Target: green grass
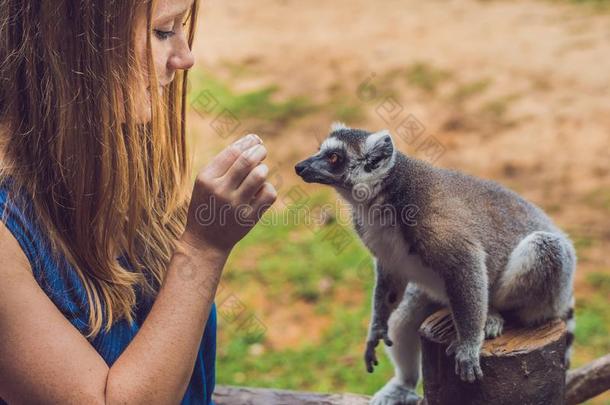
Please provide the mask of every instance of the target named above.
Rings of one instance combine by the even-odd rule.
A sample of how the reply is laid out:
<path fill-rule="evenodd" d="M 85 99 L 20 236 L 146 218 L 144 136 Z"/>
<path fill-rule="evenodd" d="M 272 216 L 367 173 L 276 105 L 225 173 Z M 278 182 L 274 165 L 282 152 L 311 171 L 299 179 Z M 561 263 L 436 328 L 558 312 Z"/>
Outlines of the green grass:
<path fill-rule="evenodd" d="M 576 318 L 575 345 L 576 350 L 575 367 L 584 361 L 588 361 L 588 357 L 596 357 L 601 356 L 610 352 L 610 339 L 608 339 L 610 332 L 610 311 L 608 311 L 608 303 L 610 299 L 610 269 L 605 270 L 588 274 L 586 278 L 591 291 L 581 296 L 577 295 L 576 310 L 575 314 Z M 581 351 L 588 356 L 579 355 L 578 351 Z"/>
<path fill-rule="evenodd" d="M 442 82 L 450 78 L 451 74 L 448 71 L 436 68 L 430 64 L 423 62 L 417 62 L 409 67 L 406 72 L 406 78 L 408 83 L 423 90 L 428 93 L 434 93 Z"/>
<path fill-rule="evenodd" d="M 274 85 L 264 86 L 258 89 L 244 92 L 236 92 L 229 83 L 219 79 L 207 72 L 195 69 L 190 76 L 191 89 L 189 93 L 189 104 L 196 111 L 203 115 L 215 116 L 225 109 L 231 113 L 239 120 L 253 119 L 280 124 L 284 124 L 290 121 L 321 110 L 329 111 L 333 120 L 351 123 L 359 123 L 365 119 L 366 113 L 361 102 L 345 95 L 337 95 L 328 101 L 317 105 L 304 96 L 290 98 L 281 100 L 276 97 L 279 87 Z M 230 69 L 232 78 L 235 79 L 246 74 L 241 71 Z M 215 105 L 212 112 L 206 110 L 206 103 L 213 96 L 213 103 L 208 105 Z"/>
<path fill-rule="evenodd" d="M 610 298 L 610 272 L 594 272 L 587 275 L 587 281 L 599 291 L 600 293 L 608 295 Z"/>
<path fill-rule="evenodd" d="M 583 261 L 588 259 L 588 249 L 594 246 L 596 242 L 596 240 L 590 236 L 582 232 L 575 231 L 571 235 L 572 240 L 574 244 L 579 260 Z"/>
<path fill-rule="evenodd" d="M 382 346 L 377 347 L 381 365 L 370 375 L 364 369 L 363 352 L 370 309 L 370 298 L 373 285 L 372 260 L 349 226 L 333 221 L 320 225 L 304 225 L 304 221 L 272 224 L 270 218 L 265 217 L 237 246 L 226 267 L 224 283 L 233 291 L 244 291 L 249 288 L 263 295 L 266 301 L 288 306 L 303 302 L 313 307 L 316 314 L 330 319 L 329 327 L 321 334 L 320 341 L 308 343 L 309 339 L 303 339 L 305 343 L 289 349 L 272 350 L 266 336 L 254 341 L 235 328 L 224 327 L 220 318 L 219 350 L 217 364 L 218 383 L 327 392 L 349 392 L 371 394 L 385 384 L 392 374 L 391 362 L 385 356 Z M 326 203 L 334 203 L 336 197 L 331 191 L 313 194 L 305 205 L 311 209 Z M 346 231 L 350 242 L 339 250 L 327 233 L 337 227 Z M 363 298 L 357 304 L 341 301 L 346 290 Z M 283 204 L 279 203 L 275 208 L 279 212 Z M 324 280 L 329 287 L 320 288 Z M 251 264 L 255 249 L 255 265 Z M 345 292 L 341 296 L 338 286 Z M 266 317 L 258 315 L 264 323 Z"/>
<path fill-rule="evenodd" d="M 567 0 L 571 3 L 589 6 L 600 9 L 604 9 L 607 10 L 610 6 L 610 0 Z"/>
<path fill-rule="evenodd" d="M 359 325 L 364 316 L 368 315 L 365 310 L 358 309 L 354 310 L 338 310 L 333 313 L 338 319 L 324 335 L 320 343 L 307 345 L 294 349 L 269 352 L 252 356 L 249 343 L 238 334 L 221 350 L 218 362 L 218 380 L 220 384 L 230 384 L 289 389 L 308 390 L 322 392 L 339 392 L 344 391 L 364 393 L 372 393 L 385 383 L 391 372 L 389 360 L 383 359 L 379 368 L 372 374 L 366 373 L 359 348 L 363 347 L 364 337 L 363 333 L 355 333 L 354 326 Z"/>
<path fill-rule="evenodd" d="M 459 85 L 454 91 L 451 97 L 452 102 L 460 104 L 473 97 L 484 92 L 491 84 L 493 82 L 489 79 L 483 79 Z"/>
<path fill-rule="evenodd" d="M 520 94 L 508 94 L 510 95 L 501 96 L 488 101 L 482 104 L 475 116 L 477 122 L 484 126 L 491 128 L 495 131 L 511 127 L 517 124 L 517 122 L 508 118 L 509 110 L 513 102 L 520 98 Z"/>
<path fill-rule="evenodd" d="M 481 112 L 483 115 L 487 115 L 492 119 L 498 121 L 504 120 L 510 106 L 512 102 L 518 99 L 519 95 L 515 94 L 511 94 L 497 98 L 486 103 L 481 107 Z"/>
<path fill-rule="evenodd" d="M 213 96 L 218 105 L 210 114 L 215 114 L 225 108 L 239 119 L 257 119 L 282 123 L 302 116 L 316 110 L 316 106 L 304 97 L 292 97 L 285 100 L 276 100 L 275 94 L 279 90 L 278 86 L 272 85 L 249 91 L 239 93 L 232 89 L 231 85 L 220 80 L 209 73 L 199 70 L 194 70 L 190 74 L 191 89 L 189 95 L 189 104 L 196 110 L 202 110 L 197 106 L 201 96 L 207 92 Z"/>
<path fill-rule="evenodd" d="M 610 321 L 605 314 L 605 308 L 601 305 L 603 300 L 586 298 L 577 309 L 577 318 L 576 339 L 580 346 L 600 347 L 597 351 L 600 355 L 608 352 L 610 348 L 607 338 L 609 330 L 607 326 Z"/>
<path fill-rule="evenodd" d="M 610 212 L 610 188 L 604 187 L 594 190 L 583 197 L 583 202 L 592 207 Z"/>
<path fill-rule="evenodd" d="M 337 101 L 330 104 L 331 111 L 333 111 L 333 116 L 336 120 L 352 124 L 356 123 L 363 122 L 366 116 L 363 106 L 360 104 L 355 103 L 351 103 L 347 101 Z"/>

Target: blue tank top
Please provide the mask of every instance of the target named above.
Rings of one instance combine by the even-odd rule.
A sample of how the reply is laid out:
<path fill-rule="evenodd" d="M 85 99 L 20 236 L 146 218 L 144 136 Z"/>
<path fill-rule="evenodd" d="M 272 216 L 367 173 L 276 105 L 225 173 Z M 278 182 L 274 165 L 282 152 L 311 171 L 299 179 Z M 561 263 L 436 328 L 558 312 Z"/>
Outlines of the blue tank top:
<path fill-rule="evenodd" d="M 0 217 L 18 242 L 29 261 L 36 281 L 63 314 L 84 336 L 87 332 L 88 310 L 86 291 L 79 277 L 63 256 L 61 258 L 62 264 L 67 271 L 61 271 L 61 266 L 51 254 L 49 242 L 39 229 L 32 214 L 32 206 L 27 198 L 14 199 L 23 203 L 17 204 L 7 195 L 13 183 L 13 179 L 8 177 L 0 180 Z M 215 382 L 216 330 L 216 308 L 213 304 L 204 332 L 189 385 L 181 402 L 182 405 L 201 404 L 213 404 L 212 398 Z M 139 330 L 152 305 L 152 300 L 146 299 L 139 289 L 136 288 L 137 302 L 135 322 L 131 325 L 125 320 L 117 321 L 106 334 L 103 330 L 90 342 L 110 367 L 128 345 Z M 118 258 L 120 264 L 127 269 L 132 269 L 124 256 Z M 0 397 L 0 405 L 5 403 Z M 7 213 L 2 217 L 6 207 Z"/>

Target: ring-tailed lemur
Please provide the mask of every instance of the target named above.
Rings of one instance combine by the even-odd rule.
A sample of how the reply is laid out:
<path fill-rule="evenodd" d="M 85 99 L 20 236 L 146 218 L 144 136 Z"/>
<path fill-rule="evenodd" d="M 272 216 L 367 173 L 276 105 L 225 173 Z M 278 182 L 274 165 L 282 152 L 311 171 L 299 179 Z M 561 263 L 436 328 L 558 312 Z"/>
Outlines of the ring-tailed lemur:
<path fill-rule="evenodd" d="M 377 362 L 374 349 L 382 338 L 395 367 L 395 376 L 373 398 L 373 404 L 415 403 L 419 397 L 413 392 L 419 378 L 420 359 L 419 326 L 428 315 L 444 306 L 450 308 L 458 336 L 446 351 L 455 355 L 455 370 L 462 380 L 472 382 L 482 377 L 479 355 L 483 340 L 501 334 L 504 322 L 501 314 L 511 314 L 518 321 L 530 325 L 558 317 L 568 320 L 570 346 L 573 336 L 573 278 L 576 262 L 575 250 L 568 236 L 558 229 L 544 212 L 512 191 L 494 182 L 439 168 L 399 153 L 387 129 L 373 133 L 336 123 L 316 154 L 296 165 L 295 170 L 304 181 L 332 185 L 352 207 L 352 218 L 356 231 L 375 258 L 376 283 L 365 355 L 366 368 L 371 373 Z"/>

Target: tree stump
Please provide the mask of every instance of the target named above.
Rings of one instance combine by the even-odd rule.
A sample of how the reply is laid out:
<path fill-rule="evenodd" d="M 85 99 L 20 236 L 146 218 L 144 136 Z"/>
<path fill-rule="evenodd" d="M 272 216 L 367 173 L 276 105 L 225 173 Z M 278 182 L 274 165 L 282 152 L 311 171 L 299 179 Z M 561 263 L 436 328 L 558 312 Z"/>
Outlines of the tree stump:
<path fill-rule="evenodd" d="M 532 328 L 518 328 L 506 323 L 504 333 L 499 337 L 485 341 L 481 353 L 481 365 L 484 376 L 482 380 L 471 383 L 461 381 L 454 371 L 454 357 L 445 355 L 445 350 L 450 342 L 455 338 L 455 331 L 450 312 L 442 309 L 425 320 L 420 329 L 422 345 L 422 370 L 426 405 L 491 405 L 564 405 L 566 373 L 564 362 L 564 355 L 566 347 L 566 327 L 563 321 L 555 320 L 541 326 Z"/>

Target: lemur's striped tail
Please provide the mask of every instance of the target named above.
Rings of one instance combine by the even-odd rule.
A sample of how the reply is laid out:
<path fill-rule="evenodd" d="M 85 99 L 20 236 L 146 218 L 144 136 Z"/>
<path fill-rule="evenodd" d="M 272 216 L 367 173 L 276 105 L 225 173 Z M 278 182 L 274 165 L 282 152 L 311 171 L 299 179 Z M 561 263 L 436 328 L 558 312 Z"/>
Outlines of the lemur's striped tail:
<path fill-rule="evenodd" d="M 570 366 L 570 361 L 572 350 L 572 346 L 574 339 L 574 335 L 576 323 L 574 312 L 575 304 L 575 300 L 573 296 L 572 296 L 569 308 L 566 315 L 565 320 L 567 327 L 566 342 L 565 363 L 566 371 Z"/>

